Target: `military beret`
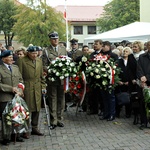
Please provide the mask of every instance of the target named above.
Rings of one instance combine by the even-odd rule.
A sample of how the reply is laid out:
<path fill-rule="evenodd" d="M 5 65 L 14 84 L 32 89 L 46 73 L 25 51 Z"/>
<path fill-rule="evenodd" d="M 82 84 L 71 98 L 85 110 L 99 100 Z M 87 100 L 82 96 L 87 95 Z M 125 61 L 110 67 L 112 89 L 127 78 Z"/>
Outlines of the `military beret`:
<path fill-rule="evenodd" d="M 27 49 L 28 52 L 33 52 L 37 51 L 37 46 L 29 46 Z"/>
<path fill-rule="evenodd" d="M 70 43 L 75 44 L 73 43 L 78 43 L 78 39 L 73 38 L 73 39 L 70 40 Z"/>
<path fill-rule="evenodd" d="M 37 51 L 42 51 L 42 48 L 39 46 L 35 47 L 37 48 Z"/>
<path fill-rule="evenodd" d="M 59 38 L 58 33 L 54 31 L 55 32 L 52 32 L 48 34 L 49 38 L 54 39 L 58 39 Z"/>
<path fill-rule="evenodd" d="M 13 51 L 9 50 L 5 50 L 1 53 L 0 58 L 7 57 L 11 55 L 13 55 Z"/>

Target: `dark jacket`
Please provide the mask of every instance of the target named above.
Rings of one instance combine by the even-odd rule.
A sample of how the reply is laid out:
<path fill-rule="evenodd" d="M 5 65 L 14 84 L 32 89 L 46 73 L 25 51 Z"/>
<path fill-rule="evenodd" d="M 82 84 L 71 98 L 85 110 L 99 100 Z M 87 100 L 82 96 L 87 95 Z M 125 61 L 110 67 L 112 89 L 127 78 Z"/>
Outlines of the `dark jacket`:
<path fill-rule="evenodd" d="M 150 62 L 150 53 L 147 52 L 145 53 L 141 55 L 140 55 L 137 66 L 137 76 L 139 80 L 141 80 L 139 79 L 143 76 L 146 76 L 147 80 L 147 84 L 150 85 L 150 64 L 149 66 Z"/>

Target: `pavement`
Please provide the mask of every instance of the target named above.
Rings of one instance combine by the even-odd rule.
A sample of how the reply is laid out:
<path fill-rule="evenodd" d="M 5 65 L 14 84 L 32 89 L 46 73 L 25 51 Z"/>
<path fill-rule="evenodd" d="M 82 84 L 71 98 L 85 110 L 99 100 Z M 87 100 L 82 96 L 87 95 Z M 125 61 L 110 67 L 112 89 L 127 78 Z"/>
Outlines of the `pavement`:
<path fill-rule="evenodd" d="M 35 136 L 31 135 L 30 139 L 25 139 L 25 142 L 19 143 L 18 141 L 16 144 L 12 143 L 8 146 L 4 146 L 0 145 L 0 150 L 150 150 L 150 129 L 148 128 L 141 130 L 139 129 L 139 125 L 133 125 L 133 116 L 130 118 L 125 118 L 124 111 L 119 118 L 117 118 L 113 121 L 99 120 L 98 115 L 87 115 L 86 112 L 77 112 L 76 116 L 76 108 L 74 107 L 69 109 L 67 112 L 64 112 L 64 119 L 65 127 L 58 127 L 55 129 L 50 131 L 53 133 L 50 137 L 48 127 L 46 123 L 46 115 L 45 110 L 46 109 L 42 108 L 40 114 L 39 125 L 40 131 L 46 135 L 44 136 Z"/>

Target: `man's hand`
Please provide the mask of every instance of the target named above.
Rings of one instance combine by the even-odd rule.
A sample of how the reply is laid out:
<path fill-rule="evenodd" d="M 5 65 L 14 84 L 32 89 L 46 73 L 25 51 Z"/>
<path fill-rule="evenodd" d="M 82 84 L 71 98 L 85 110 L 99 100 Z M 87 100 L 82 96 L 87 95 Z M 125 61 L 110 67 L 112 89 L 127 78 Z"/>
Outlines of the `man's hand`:
<path fill-rule="evenodd" d="M 20 91 L 18 89 L 17 87 L 12 87 L 12 92 L 16 94 Z"/>
<path fill-rule="evenodd" d="M 148 79 L 144 76 L 142 76 L 141 79 L 142 82 L 146 82 L 147 80 Z"/>

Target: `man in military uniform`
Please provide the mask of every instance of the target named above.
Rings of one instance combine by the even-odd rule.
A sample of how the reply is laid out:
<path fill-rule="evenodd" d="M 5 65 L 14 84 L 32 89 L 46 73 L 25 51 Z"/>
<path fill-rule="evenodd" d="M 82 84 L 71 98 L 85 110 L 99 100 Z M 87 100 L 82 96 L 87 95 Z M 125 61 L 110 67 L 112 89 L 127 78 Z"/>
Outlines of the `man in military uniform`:
<path fill-rule="evenodd" d="M 18 65 L 24 81 L 25 83 L 24 98 L 29 108 L 29 110 L 31 113 L 31 120 L 32 130 L 31 134 L 33 135 L 37 135 L 42 136 L 43 134 L 38 129 L 38 124 L 39 114 L 41 106 L 41 97 L 42 91 L 46 91 L 46 87 L 45 80 L 43 76 L 43 67 L 42 60 L 39 58 L 38 57 L 37 47 L 35 46 L 29 46 L 27 50 L 27 56 L 23 57 L 23 58 L 18 60 Z"/>
<path fill-rule="evenodd" d="M 22 76 L 19 70 L 18 66 L 14 65 L 13 62 L 13 52 L 11 50 L 7 50 L 3 52 L 2 51 L 0 58 L 1 56 L 2 64 L 1 66 L 0 64 L 0 116 L 2 119 L 2 114 L 7 104 L 7 102 L 11 101 L 14 97 L 16 93 L 17 94 L 21 96 L 23 95 L 23 92 L 21 88 L 18 88 L 18 84 L 23 82 Z M 3 119 L 2 122 L 2 137 L 3 139 L 2 144 L 4 145 L 8 145 L 10 141 L 10 137 L 9 137 L 6 135 L 4 135 L 3 123 Z M 16 141 L 23 142 L 23 138 L 22 140 L 20 137 L 17 137 Z"/>
<path fill-rule="evenodd" d="M 68 52 L 68 56 L 71 57 L 75 62 L 78 57 L 83 55 L 83 52 L 82 51 L 78 49 L 78 39 L 72 38 L 74 39 L 70 40 L 71 46 L 71 50 L 72 51 Z"/>
<path fill-rule="evenodd" d="M 53 81 L 53 82 L 48 80 L 48 77 L 47 79 L 47 88 L 48 100 L 48 104 L 50 109 L 51 123 L 51 129 L 53 129 L 57 127 L 64 127 L 64 125 L 62 121 L 63 119 L 63 114 L 65 102 L 65 97 L 63 85 L 64 84 L 63 80 L 61 80 Z M 67 55 L 67 52 L 65 47 L 63 46 L 59 46 L 59 37 L 57 32 L 53 32 L 48 34 L 50 41 L 50 46 L 46 47 L 48 48 L 43 49 L 43 64 L 46 72 L 46 69 L 48 65 L 57 57 L 63 55 Z"/>

